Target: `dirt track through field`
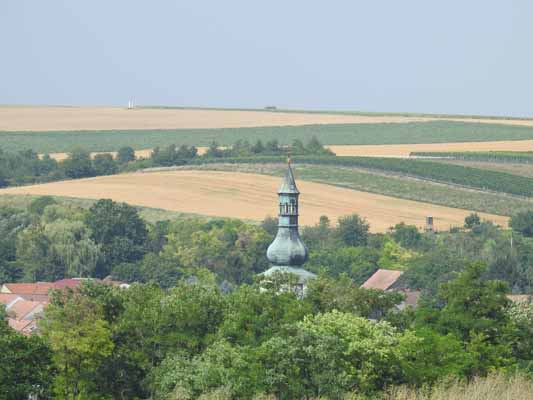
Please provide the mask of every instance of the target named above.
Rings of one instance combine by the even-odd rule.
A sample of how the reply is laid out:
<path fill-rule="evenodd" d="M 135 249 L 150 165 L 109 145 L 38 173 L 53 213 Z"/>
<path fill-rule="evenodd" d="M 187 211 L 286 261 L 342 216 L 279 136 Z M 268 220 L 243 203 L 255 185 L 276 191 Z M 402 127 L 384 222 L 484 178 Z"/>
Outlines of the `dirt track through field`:
<path fill-rule="evenodd" d="M 430 152 L 434 151 L 441 152 L 482 151 L 533 151 L 533 140 L 522 140 L 518 141 L 465 142 L 444 143 L 414 144 L 376 145 L 334 145 L 326 146 L 339 156 L 379 156 L 402 157 L 408 156 L 412 152 Z"/>
<path fill-rule="evenodd" d="M 147 173 L 135 173 L 59 182 L 23 187 L 16 187 L 0 190 L 0 194 L 17 194 L 50 195 L 95 199 L 108 198 L 136 205 L 211 216 L 232 217 L 259 221 L 268 215 L 274 216 L 277 212 L 277 198 L 276 194 L 281 178 L 253 174 L 226 172 L 184 170 Z M 434 216 L 436 229 L 447 229 L 451 226 L 461 226 L 469 211 L 433 205 L 315 183 L 300 181 L 298 185 L 301 192 L 301 224 L 312 225 L 318 222 L 320 215 L 327 215 L 333 220 L 343 215 L 358 213 L 370 222 L 372 232 L 384 232 L 391 226 L 401 221 L 423 227 L 426 215 Z M 483 218 L 490 219 L 503 226 L 507 226 L 507 218 L 479 213 Z"/>

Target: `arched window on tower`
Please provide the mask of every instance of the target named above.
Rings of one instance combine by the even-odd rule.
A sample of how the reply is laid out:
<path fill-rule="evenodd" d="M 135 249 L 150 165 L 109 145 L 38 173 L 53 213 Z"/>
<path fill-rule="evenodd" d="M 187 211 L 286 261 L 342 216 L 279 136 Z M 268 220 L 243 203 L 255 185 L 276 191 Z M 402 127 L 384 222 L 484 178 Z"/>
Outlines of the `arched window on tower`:
<path fill-rule="evenodd" d="M 295 199 L 291 199 L 290 202 L 290 211 L 289 209 L 290 214 L 296 214 L 297 212 L 297 208 L 296 201 Z"/>

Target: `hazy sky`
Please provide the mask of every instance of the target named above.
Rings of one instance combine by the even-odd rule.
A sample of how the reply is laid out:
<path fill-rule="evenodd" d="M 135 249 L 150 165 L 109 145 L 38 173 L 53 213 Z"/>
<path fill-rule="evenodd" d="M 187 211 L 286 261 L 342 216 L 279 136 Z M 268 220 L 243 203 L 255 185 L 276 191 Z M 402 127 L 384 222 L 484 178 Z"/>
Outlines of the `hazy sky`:
<path fill-rule="evenodd" d="M 0 104 L 126 105 L 130 97 L 140 104 L 261 108 L 266 105 L 307 109 L 343 109 L 371 111 L 400 111 L 533 116 L 533 1 L 529 0 L 394 0 L 340 1 L 286 0 L 282 1 L 226 0 L 201 1 L 67 0 L 0 0 Z"/>

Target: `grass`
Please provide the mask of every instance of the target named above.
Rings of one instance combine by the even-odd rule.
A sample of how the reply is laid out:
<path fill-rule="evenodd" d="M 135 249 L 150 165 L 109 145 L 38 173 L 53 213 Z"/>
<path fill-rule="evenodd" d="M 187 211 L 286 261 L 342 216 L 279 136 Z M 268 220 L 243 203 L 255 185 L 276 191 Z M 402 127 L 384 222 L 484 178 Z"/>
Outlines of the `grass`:
<path fill-rule="evenodd" d="M 305 180 L 394 197 L 450 207 L 465 209 L 493 214 L 510 216 L 521 210 L 533 209 L 533 200 L 512 197 L 502 194 L 488 193 L 450 186 L 399 176 L 389 176 L 371 171 L 360 170 L 352 168 L 318 165 L 307 165 L 297 164 L 294 169 L 298 179 Z M 205 164 L 205 165 L 190 167 L 196 169 L 219 170 L 245 172 L 279 176 L 284 174 L 286 166 L 282 164 Z"/>
<path fill-rule="evenodd" d="M 66 152 L 76 147 L 82 147 L 90 151 L 115 151 L 126 145 L 138 149 L 143 149 L 172 144 L 183 144 L 201 146 L 209 145 L 214 139 L 222 145 L 230 145 L 240 139 L 245 139 L 253 143 L 259 139 L 266 141 L 276 139 L 282 144 L 290 144 L 294 139 L 306 140 L 314 135 L 324 144 L 339 145 L 347 144 L 358 145 L 435 143 L 533 139 L 533 127 L 496 124 L 443 121 L 430 122 L 318 125 L 296 126 L 210 129 L 144 130 L 65 131 L 37 132 L 0 132 L 0 145 L 4 150 L 13 151 L 32 149 L 39 153 Z"/>
<path fill-rule="evenodd" d="M 382 400 L 533 400 L 533 381 L 523 376 L 517 375 L 509 377 L 502 374 L 494 374 L 486 378 L 476 378 L 469 383 L 459 382 L 438 385 L 430 390 L 418 390 L 406 388 L 398 388 L 393 390 L 387 395 L 382 398 Z M 356 400 L 357 396 L 352 398 Z"/>

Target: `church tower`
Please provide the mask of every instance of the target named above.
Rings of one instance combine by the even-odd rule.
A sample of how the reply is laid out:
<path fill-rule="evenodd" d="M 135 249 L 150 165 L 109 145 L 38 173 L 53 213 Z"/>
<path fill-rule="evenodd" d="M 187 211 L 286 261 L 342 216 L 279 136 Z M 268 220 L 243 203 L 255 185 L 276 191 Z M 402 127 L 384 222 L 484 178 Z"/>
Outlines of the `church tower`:
<path fill-rule="evenodd" d="M 267 253 L 267 257 L 273 267 L 263 273 L 267 276 L 277 272 L 282 272 L 291 273 L 297 275 L 299 284 L 304 291 L 305 287 L 305 282 L 316 275 L 300 267 L 307 261 L 308 255 L 308 251 L 300 237 L 298 229 L 299 203 L 299 192 L 296 185 L 290 161 L 289 158 L 286 172 L 278 191 L 278 201 L 279 205 L 278 218 L 278 231 L 274 240 L 268 248 Z"/>

